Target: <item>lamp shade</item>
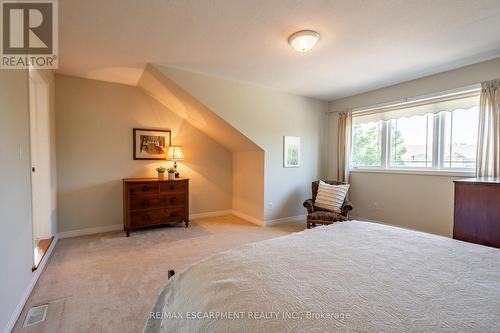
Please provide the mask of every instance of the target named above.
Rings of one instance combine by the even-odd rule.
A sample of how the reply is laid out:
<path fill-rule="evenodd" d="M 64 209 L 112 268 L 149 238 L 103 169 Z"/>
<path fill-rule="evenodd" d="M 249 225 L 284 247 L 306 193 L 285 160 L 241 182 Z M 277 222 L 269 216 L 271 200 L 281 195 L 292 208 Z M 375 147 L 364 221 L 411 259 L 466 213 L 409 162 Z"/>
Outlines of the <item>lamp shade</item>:
<path fill-rule="evenodd" d="M 175 161 L 176 160 L 184 160 L 184 155 L 181 146 L 169 146 L 168 149 L 166 159 L 167 160 Z"/>

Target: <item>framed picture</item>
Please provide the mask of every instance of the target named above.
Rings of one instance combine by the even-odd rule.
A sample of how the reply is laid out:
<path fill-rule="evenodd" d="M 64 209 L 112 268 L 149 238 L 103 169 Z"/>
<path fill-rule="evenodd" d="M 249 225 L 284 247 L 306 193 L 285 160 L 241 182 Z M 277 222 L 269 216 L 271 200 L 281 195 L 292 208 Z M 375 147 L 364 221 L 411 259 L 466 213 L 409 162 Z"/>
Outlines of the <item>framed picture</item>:
<path fill-rule="evenodd" d="M 133 130 L 133 156 L 134 160 L 165 160 L 167 150 L 171 143 L 171 131 L 169 130 L 143 129 L 135 128 Z"/>
<path fill-rule="evenodd" d="M 284 136 L 284 167 L 287 168 L 300 167 L 300 137 Z"/>

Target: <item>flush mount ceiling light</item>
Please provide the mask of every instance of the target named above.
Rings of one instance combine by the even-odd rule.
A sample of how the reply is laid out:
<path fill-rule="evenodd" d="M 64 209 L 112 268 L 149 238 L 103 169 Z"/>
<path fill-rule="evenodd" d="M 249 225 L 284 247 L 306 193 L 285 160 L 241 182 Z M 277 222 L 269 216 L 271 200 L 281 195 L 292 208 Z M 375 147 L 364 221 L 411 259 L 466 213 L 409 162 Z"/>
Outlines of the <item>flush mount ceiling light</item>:
<path fill-rule="evenodd" d="M 312 49 L 315 45 L 319 39 L 320 35 L 318 32 L 310 30 L 303 30 L 294 33 L 289 37 L 288 41 L 291 46 L 296 50 L 300 52 L 306 52 Z"/>

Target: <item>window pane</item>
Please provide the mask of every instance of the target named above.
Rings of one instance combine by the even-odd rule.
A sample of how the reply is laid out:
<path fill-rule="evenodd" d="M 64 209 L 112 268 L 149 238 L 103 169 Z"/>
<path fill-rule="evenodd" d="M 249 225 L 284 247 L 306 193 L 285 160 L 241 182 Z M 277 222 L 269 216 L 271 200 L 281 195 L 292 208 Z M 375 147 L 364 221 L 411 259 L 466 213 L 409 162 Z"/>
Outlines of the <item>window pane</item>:
<path fill-rule="evenodd" d="M 443 112 L 441 117 L 444 117 L 444 168 L 475 168 L 479 115 L 479 107 L 476 106 L 469 109 L 458 109 L 452 112 Z"/>
<path fill-rule="evenodd" d="M 433 121 L 435 115 L 427 114 L 428 115 L 416 116 L 405 118 L 395 119 L 390 121 L 390 139 L 389 159 L 391 167 L 407 167 L 428 168 L 432 167 Z"/>
<path fill-rule="evenodd" d="M 352 130 L 352 137 L 353 141 L 352 146 L 352 160 L 351 162 L 353 167 L 374 167 L 381 166 L 381 131 L 382 121 L 366 123 L 353 125 Z"/>

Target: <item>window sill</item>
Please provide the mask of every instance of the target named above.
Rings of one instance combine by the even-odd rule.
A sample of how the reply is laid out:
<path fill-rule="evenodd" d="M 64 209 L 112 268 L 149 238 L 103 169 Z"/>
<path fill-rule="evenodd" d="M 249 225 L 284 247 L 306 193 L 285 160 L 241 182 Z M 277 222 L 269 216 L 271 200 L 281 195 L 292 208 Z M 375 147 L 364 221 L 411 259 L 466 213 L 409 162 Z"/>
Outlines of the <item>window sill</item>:
<path fill-rule="evenodd" d="M 371 168 L 356 168 L 349 171 L 352 173 L 373 173 L 396 174 L 423 175 L 432 176 L 438 176 L 461 177 L 475 177 L 475 171 L 449 170 L 430 170 L 408 169 L 393 169 Z"/>

